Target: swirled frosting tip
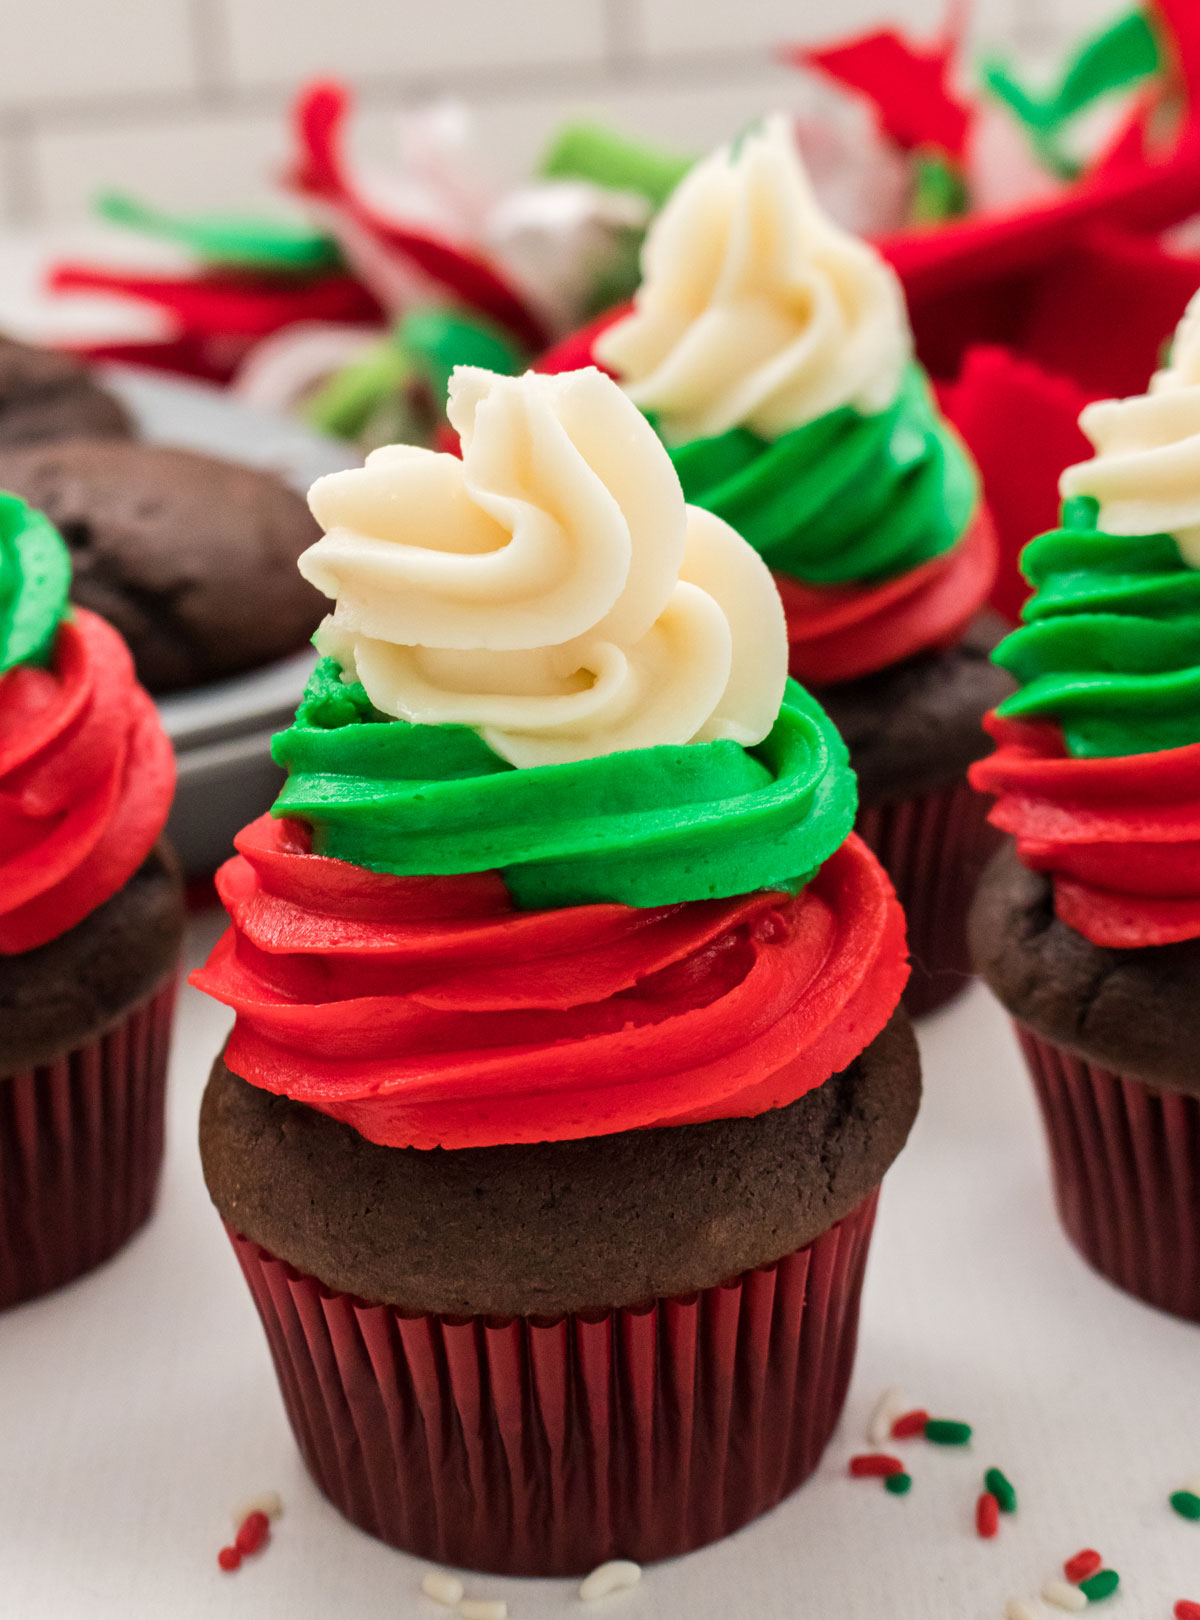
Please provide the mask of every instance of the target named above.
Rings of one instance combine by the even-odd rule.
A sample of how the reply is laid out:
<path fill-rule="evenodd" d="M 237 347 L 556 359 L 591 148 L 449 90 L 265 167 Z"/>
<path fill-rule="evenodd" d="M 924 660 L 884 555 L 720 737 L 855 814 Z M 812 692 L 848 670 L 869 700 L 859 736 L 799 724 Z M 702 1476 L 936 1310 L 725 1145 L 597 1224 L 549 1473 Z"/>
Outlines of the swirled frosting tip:
<path fill-rule="evenodd" d="M 67 546 L 47 518 L 14 495 L 0 491 L 0 675 L 21 664 L 44 665 L 50 657 L 59 625 L 67 615 L 71 568 Z"/>
<path fill-rule="evenodd" d="M 642 281 L 632 313 L 605 330 L 594 349 L 640 407 L 654 414 L 667 442 L 678 444 L 721 434 L 742 425 L 770 440 L 845 405 L 873 415 L 895 400 L 912 347 L 902 290 L 894 272 L 872 247 L 848 234 L 822 213 L 801 161 L 788 118 L 778 113 L 697 165 L 683 180 L 649 229 L 642 252 Z"/>
<path fill-rule="evenodd" d="M 765 739 L 779 712 L 788 665 L 783 610 L 766 565 L 723 519 L 685 504 L 677 474 L 649 423 L 615 383 L 596 369 L 513 378 L 461 367 L 452 376 L 448 414 L 462 441 L 462 459 L 402 445 L 375 451 L 363 468 L 330 475 L 314 484 L 309 503 L 326 533 L 300 560 L 301 573 L 337 604 L 315 637 L 319 649 L 361 684 L 379 712 L 418 724 L 470 726 L 502 758 L 519 767 L 576 761 L 625 750 L 726 739 L 748 747 Z"/>
<path fill-rule="evenodd" d="M 1107 534 L 1123 536 L 1172 535 L 1186 564 L 1200 568 L 1200 292 L 1192 298 L 1176 332 L 1167 366 L 1153 375 L 1146 394 L 1090 403 L 1080 415 L 1080 426 L 1094 447 L 1093 458 L 1065 469 L 1059 487 L 1063 497 L 1090 496 L 1098 502 L 1098 527 Z"/>

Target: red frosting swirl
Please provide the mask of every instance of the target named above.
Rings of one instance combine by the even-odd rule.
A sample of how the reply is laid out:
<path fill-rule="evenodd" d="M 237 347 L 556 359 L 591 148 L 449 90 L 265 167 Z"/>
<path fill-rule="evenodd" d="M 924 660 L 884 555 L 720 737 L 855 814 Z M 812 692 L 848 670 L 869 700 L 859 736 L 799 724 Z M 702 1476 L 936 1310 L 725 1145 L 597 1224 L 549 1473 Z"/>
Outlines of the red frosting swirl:
<path fill-rule="evenodd" d="M 174 756 L 150 697 L 136 681 L 132 659 L 122 638 L 102 620 L 82 609 L 60 627 L 50 667 L 18 666 L 0 678 L 0 954 L 15 954 L 35 948 L 65 932 L 118 890 L 146 858 L 163 828 L 174 790 Z"/>
<path fill-rule="evenodd" d="M 1138 948 L 1200 937 L 1200 744 L 1128 756 L 1080 758 L 1068 757 L 1058 726 L 1006 720 L 992 713 L 984 723 L 999 745 L 994 754 L 970 767 L 970 778 L 976 789 L 998 796 L 989 819 L 1016 838 L 1019 857 L 1026 866 L 1053 874 L 1055 912 L 1061 920 L 1099 946 Z"/>
<path fill-rule="evenodd" d="M 954 646 L 987 599 L 996 570 L 997 544 L 993 525 L 986 508 L 981 508 L 960 543 L 947 553 L 886 581 L 868 585 L 812 586 L 778 573 L 774 576 L 785 608 L 790 649 L 789 670 L 800 683 L 815 687 L 853 679 L 888 667 L 923 651 L 937 651 Z"/>
<path fill-rule="evenodd" d="M 225 1060 L 245 1080 L 325 1112 L 381 1145 L 452 1148 L 584 1137 L 642 1127 L 754 1114 L 789 1103 L 849 1064 L 886 1024 L 908 976 L 902 914 L 881 866 L 853 835 L 797 898 L 776 892 L 650 909 L 599 905 L 516 912 L 499 873 L 433 878 L 382 875 L 310 853 L 306 828 L 266 816 L 245 828 L 216 882 L 233 924 L 193 983 L 237 1012 Z"/>

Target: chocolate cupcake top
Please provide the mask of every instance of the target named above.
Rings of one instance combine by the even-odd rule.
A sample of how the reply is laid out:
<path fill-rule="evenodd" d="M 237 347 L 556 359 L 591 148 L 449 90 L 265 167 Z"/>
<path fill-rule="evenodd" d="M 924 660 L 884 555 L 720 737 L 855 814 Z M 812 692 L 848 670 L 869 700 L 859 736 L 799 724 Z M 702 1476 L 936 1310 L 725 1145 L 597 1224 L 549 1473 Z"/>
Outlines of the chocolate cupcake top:
<path fill-rule="evenodd" d="M 974 770 L 975 785 L 999 795 L 992 819 L 1016 835 L 1018 853 L 1029 866 L 1053 874 L 1056 915 L 1097 945 L 1134 949 L 1200 937 L 1200 298 L 1194 299 L 1176 337 L 1170 366 L 1153 377 L 1146 395 L 1088 405 L 1079 419 L 1097 454 L 1062 474 L 1062 527 L 1034 540 L 1022 556 L 1022 568 L 1034 588 L 1020 628 L 1001 643 L 994 657 L 1018 679 L 1020 689 L 1000 705 L 991 726 L 1000 748 Z"/>
<path fill-rule="evenodd" d="M 59 937 L 114 894 L 147 858 L 164 826 L 174 787 L 174 756 L 149 696 L 136 681 L 128 650 L 112 628 L 88 611 L 69 611 L 70 560 L 64 543 L 47 519 L 13 495 L 0 494 L 0 826 L 0 955 L 24 953 Z"/>
<path fill-rule="evenodd" d="M 132 422 L 123 405 L 95 381 L 86 366 L 69 355 L 0 337 L 0 448 L 57 440 L 82 435 L 111 440 L 131 438 L 135 434 Z"/>
<path fill-rule="evenodd" d="M 266 664 L 302 647 L 321 617 L 320 597 L 296 573 L 296 560 L 318 533 L 303 500 L 273 475 L 186 450 L 81 438 L 0 451 L 0 487 L 11 489 L 43 511 L 66 539 L 73 563 L 72 600 L 107 619 L 120 631 L 133 653 L 139 679 L 156 694 L 194 686 Z"/>
<path fill-rule="evenodd" d="M 240 1081 L 218 1058 L 204 1098 L 200 1127 L 205 1173 L 211 1195 L 229 1226 L 336 1290 L 412 1310 L 467 1314 L 549 1314 L 630 1304 L 704 1288 L 802 1248 L 854 1210 L 870 1194 L 904 1145 L 920 1097 L 917 1043 L 901 1010 L 883 1030 L 846 1068 L 792 1103 L 751 1119 L 738 1117 L 561 1141 L 479 1147 L 448 1153 L 379 1146 L 326 1114 Z"/>
<path fill-rule="evenodd" d="M 978 480 L 969 455 L 933 405 L 927 378 L 915 362 L 900 283 L 877 251 L 843 231 L 820 212 L 786 119 L 776 116 L 697 166 L 680 185 L 648 232 L 642 259 L 643 280 L 632 309 L 599 335 L 593 351 L 652 420 L 668 446 L 688 500 L 723 516 L 761 553 L 778 576 L 787 613 L 793 675 L 817 685 L 853 678 L 953 642 L 985 599 L 994 569 L 994 543 L 979 510 Z"/>
<path fill-rule="evenodd" d="M 238 1011 L 226 1059 L 233 1074 L 326 1112 L 383 1146 L 454 1147 L 566 1139 L 760 1112 L 789 1103 L 849 1063 L 888 1020 L 905 978 L 902 919 L 881 868 L 851 833 L 856 797 L 844 747 L 819 705 L 786 678 L 783 618 L 763 562 L 720 518 L 687 507 L 665 451 L 636 407 L 598 371 L 507 379 L 462 369 L 451 386 L 450 415 L 462 438 L 463 459 L 395 446 L 315 486 L 311 501 L 327 532 L 301 566 L 337 603 L 316 638 L 325 658 L 276 754 L 290 774 L 274 813 L 246 829 L 218 883 L 235 924 L 196 981 Z"/>

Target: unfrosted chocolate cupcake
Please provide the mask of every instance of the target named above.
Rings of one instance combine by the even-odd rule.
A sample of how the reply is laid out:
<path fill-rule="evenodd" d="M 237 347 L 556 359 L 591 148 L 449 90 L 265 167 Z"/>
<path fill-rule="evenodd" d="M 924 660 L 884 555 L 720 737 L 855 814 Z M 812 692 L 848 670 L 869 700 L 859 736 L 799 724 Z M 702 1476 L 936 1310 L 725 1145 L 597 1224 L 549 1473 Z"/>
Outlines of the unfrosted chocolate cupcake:
<path fill-rule="evenodd" d="M 0 451 L 0 483 L 45 512 L 67 542 L 73 563 L 72 600 L 104 617 L 119 630 L 133 652 L 139 679 L 156 694 L 194 686 L 264 665 L 304 646 L 322 614 L 320 596 L 297 574 L 296 559 L 319 533 L 302 498 L 271 474 L 187 450 L 75 437 L 61 442 Z"/>
<path fill-rule="evenodd" d="M 0 449 L 82 436 L 115 440 L 133 438 L 134 426 L 122 403 L 97 383 L 85 365 L 65 353 L 32 346 L 0 335 Z"/>

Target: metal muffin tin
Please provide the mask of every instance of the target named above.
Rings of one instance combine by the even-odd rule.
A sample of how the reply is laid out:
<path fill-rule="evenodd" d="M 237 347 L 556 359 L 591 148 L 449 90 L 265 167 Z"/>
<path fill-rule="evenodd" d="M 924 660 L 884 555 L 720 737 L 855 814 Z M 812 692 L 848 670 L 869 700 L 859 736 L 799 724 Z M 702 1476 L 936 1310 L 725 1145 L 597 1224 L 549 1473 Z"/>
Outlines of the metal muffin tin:
<path fill-rule="evenodd" d="M 227 680 L 157 698 L 162 722 L 176 749 L 178 787 L 167 829 L 189 876 L 208 876 L 231 852 L 235 831 L 270 807 L 283 778 L 270 756 L 270 737 L 289 723 L 315 658 L 311 647 L 284 659 Z M 218 388 L 133 367 L 102 367 L 100 380 L 123 400 L 134 416 L 141 436 L 147 442 L 180 446 L 275 472 L 303 494 L 318 476 L 359 464 L 361 458 L 351 446 L 314 433 L 296 422 L 248 407 Z"/>

